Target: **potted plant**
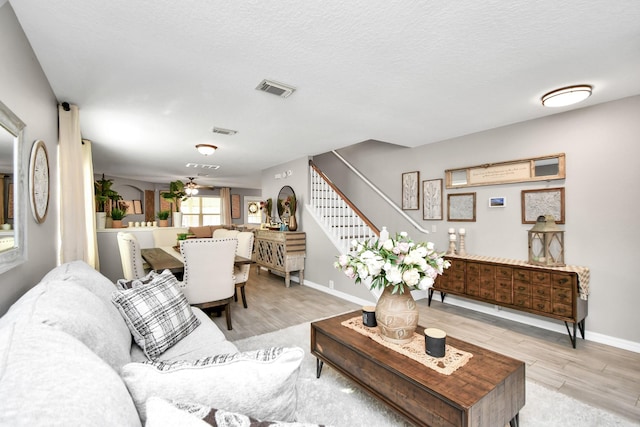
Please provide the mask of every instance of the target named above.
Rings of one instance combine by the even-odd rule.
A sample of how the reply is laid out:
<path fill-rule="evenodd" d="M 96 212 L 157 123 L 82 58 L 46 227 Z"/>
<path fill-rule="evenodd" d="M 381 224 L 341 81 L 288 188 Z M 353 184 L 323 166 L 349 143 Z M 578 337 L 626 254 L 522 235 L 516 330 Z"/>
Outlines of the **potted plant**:
<path fill-rule="evenodd" d="M 122 220 L 126 215 L 126 210 L 127 206 L 123 204 L 112 209 L 110 215 L 113 221 L 112 226 L 114 228 L 122 228 Z"/>
<path fill-rule="evenodd" d="M 168 219 L 171 213 L 171 211 L 167 210 L 162 210 L 157 213 L 157 216 L 159 220 L 159 226 L 162 227 L 168 227 Z"/>
<path fill-rule="evenodd" d="M 174 206 L 175 210 L 173 217 L 173 227 L 180 227 L 182 224 L 182 214 L 180 211 L 180 202 L 186 199 L 187 195 L 185 191 L 185 187 L 183 181 L 177 180 L 170 182 L 169 186 L 169 190 L 165 192 L 161 192 L 160 194 L 165 200 L 169 200 Z"/>
<path fill-rule="evenodd" d="M 105 229 L 107 207 L 111 206 L 110 202 L 116 202 L 121 199 L 118 193 L 112 189 L 113 180 L 109 179 L 106 179 L 104 174 L 102 174 L 102 178 L 94 182 L 94 191 L 96 207 L 96 227 L 99 229 Z"/>

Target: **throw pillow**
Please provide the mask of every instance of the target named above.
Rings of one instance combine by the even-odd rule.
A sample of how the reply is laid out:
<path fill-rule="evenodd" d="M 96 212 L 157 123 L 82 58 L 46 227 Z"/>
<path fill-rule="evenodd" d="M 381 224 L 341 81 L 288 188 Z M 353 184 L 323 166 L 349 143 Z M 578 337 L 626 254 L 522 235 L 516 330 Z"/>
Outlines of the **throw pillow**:
<path fill-rule="evenodd" d="M 120 290 L 126 290 L 146 285 L 152 282 L 152 280 L 159 275 L 155 271 L 151 271 L 145 276 L 141 278 L 129 280 L 125 279 L 118 279 L 116 283 L 116 287 Z"/>
<path fill-rule="evenodd" d="M 136 343 L 141 347 L 148 358 L 154 360 L 165 351 L 174 345 L 200 325 L 200 321 L 195 317 L 187 300 L 178 287 L 178 280 L 166 269 L 146 285 L 115 292 L 112 296 L 112 300 L 120 312 L 131 332 Z"/>
<path fill-rule="evenodd" d="M 186 401 L 242 413 L 258 419 L 267 419 L 293 421 L 297 404 L 296 383 L 304 351 L 298 347 L 285 348 L 275 347 L 266 349 L 241 353 L 223 354 L 194 361 L 154 362 L 132 363 L 126 364 L 122 370 L 122 376 L 133 398 L 142 420 L 146 419 L 145 402 L 152 396 L 160 397 L 170 400 Z"/>
<path fill-rule="evenodd" d="M 151 397 L 146 403 L 146 407 L 148 416 L 145 427 L 167 427 L 171 426 L 192 427 L 202 427 L 206 426 L 223 427 L 236 427 L 240 426 L 247 427 L 323 427 L 322 425 L 294 422 L 293 423 L 277 421 L 261 421 L 242 414 L 219 409 L 212 408 L 208 406 L 192 403 L 176 402 L 172 402 L 156 397 Z"/>

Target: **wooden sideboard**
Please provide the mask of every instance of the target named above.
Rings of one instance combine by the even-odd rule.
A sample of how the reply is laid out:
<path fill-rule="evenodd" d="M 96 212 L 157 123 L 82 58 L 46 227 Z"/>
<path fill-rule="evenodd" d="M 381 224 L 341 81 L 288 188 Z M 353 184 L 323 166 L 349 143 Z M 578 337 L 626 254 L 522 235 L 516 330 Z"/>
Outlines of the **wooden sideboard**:
<path fill-rule="evenodd" d="M 268 230 L 257 230 L 255 236 L 255 259 L 257 267 L 258 274 L 262 266 L 268 270 L 283 273 L 285 276 L 285 283 L 286 287 L 290 287 L 290 278 L 291 272 L 298 271 L 300 284 L 302 284 L 304 279 L 304 265 L 306 254 L 306 234 L 302 232 L 274 231 Z"/>
<path fill-rule="evenodd" d="M 575 266 L 553 267 L 544 267 L 534 266 L 521 261 L 475 256 L 447 256 L 452 265 L 438 277 L 429 292 L 428 304 L 431 304 L 434 291 L 439 291 L 443 302 L 446 294 L 450 294 L 564 321 L 570 339 L 574 348 L 576 347 L 576 333 L 579 328 L 583 340 L 585 331 L 585 319 L 588 313 L 588 292 L 589 272 L 588 268 Z M 568 326 L 570 322 L 573 326 L 573 334 Z"/>

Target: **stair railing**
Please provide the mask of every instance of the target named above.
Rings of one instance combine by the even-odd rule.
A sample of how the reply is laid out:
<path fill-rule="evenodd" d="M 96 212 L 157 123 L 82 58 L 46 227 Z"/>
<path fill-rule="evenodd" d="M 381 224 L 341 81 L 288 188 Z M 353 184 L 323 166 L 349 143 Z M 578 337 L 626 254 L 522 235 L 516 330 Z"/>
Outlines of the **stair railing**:
<path fill-rule="evenodd" d="M 324 231 L 342 254 L 351 251 L 351 241 L 356 240 L 365 240 L 379 235 L 379 230 L 331 181 L 311 160 L 310 167 L 311 194 L 309 206 L 311 211 L 319 222 L 324 226 Z"/>

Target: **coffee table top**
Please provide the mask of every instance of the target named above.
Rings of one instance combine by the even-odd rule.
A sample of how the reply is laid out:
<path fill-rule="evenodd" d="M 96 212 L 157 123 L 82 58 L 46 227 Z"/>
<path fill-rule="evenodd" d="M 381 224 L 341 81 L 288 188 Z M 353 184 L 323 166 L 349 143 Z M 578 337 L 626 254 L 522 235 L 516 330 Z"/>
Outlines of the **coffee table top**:
<path fill-rule="evenodd" d="M 442 374 L 400 353 L 396 352 L 349 328 L 340 324 L 345 321 L 361 314 L 360 310 L 311 323 L 311 326 L 315 331 L 329 336 L 334 340 L 368 358 L 384 365 L 405 380 L 421 385 L 444 398 L 464 407 L 470 408 L 509 377 L 514 374 L 521 375 L 524 383 L 524 362 L 500 354 L 450 336 L 446 338 L 447 344 L 468 352 L 473 353 L 473 357 L 464 365 L 450 375 Z M 415 333 L 423 334 L 424 328 L 419 325 Z M 516 372 L 522 370 L 521 374 Z"/>

